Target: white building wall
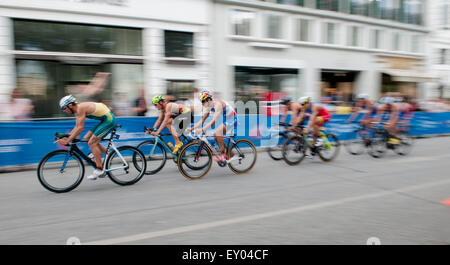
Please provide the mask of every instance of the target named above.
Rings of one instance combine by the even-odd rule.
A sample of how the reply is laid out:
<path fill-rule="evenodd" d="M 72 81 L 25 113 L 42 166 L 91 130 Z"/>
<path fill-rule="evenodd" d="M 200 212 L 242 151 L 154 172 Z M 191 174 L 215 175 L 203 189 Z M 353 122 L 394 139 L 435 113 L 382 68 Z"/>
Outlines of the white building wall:
<path fill-rule="evenodd" d="M 9 100 L 9 93 L 13 89 L 15 81 L 13 46 L 11 18 L 20 18 L 61 22 L 113 26 L 134 27 L 143 29 L 142 33 L 144 69 L 144 80 L 146 91 L 146 98 L 149 103 L 154 95 L 166 93 L 166 79 L 180 80 L 184 79 L 195 80 L 197 86 L 201 89 L 209 88 L 210 68 L 210 53 L 208 24 L 210 19 L 208 11 L 211 7 L 211 0 L 168 0 L 164 1 L 154 0 L 118 0 L 119 5 L 108 4 L 104 1 L 98 1 L 84 2 L 76 0 L 0 0 L 0 68 L 5 70 L 0 73 L 0 101 Z M 164 30 L 186 31 L 194 33 L 194 60 L 193 64 L 179 63 L 169 63 L 164 54 Z"/>

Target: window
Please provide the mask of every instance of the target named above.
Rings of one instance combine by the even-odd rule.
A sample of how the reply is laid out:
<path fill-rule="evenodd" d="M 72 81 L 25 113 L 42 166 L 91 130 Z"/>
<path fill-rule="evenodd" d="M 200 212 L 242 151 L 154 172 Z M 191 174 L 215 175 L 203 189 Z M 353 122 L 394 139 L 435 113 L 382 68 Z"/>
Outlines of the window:
<path fill-rule="evenodd" d="M 368 46 L 372 49 L 381 49 L 382 47 L 382 31 L 378 29 L 374 29 L 372 30 L 371 31 L 370 46 Z"/>
<path fill-rule="evenodd" d="M 401 37 L 400 33 L 393 33 L 393 37 L 392 41 L 393 41 L 392 45 L 392 49 L 395 51 L 399 51 L 401 48 L 402 43 L 401 42 Z"/>
<path fill-rule="evenodd" d="M 368 7 L 369 1 L 365 0 L 350 0 L 350 13 L 352 14 L 368 16 Z"/>
<path fill-rule="evenodd" d="M 299 41 L 303 41 L 307 42 L 308 41 L 312 41 L 311 20 L 307 19 L 296 19 L 296 40 Z"/>
<path fill-rule="evenodd" d="M 170 57 L 193 58 L 193 32 L 186 32 L 172 31 L 166 30 L 164 35 L 165 41 L 165 57 Z"/>
<path fill-rule="evenodd" d="M 442 16 L 442 24 L 445 27 L 450 25 L 450 3 L 449 3 L 445 0 L 444 0 L 442 4 L 442 10 L 441 8 Z"/>
<path fill-rule="evenodd" d="M 168 80 L 166 81 L 167 87 L 167 94 L 173 96 L 177 100 L 186 100 L 190 99 L 194 92 L 194 84 L 195 84 L 194 80 Z"/>
<path fill-rule="evenodd" d="M 417 0 L 406 0 L 401 7 L 400 15 L 401 17 L 401 21 L 406 23 L 420 25 L 422 24 L 422 9 L 423 7 L 421 1 Z"/>
<path fill-rule="evenodd" d="M 26 20 L 14 19 L 13 23 L 15 46 L 15 50 L 40 51 L 69 52 L 80 53 L 113 54 L 142 56 L 142 31 L 138 29 L 85 25 Z"/>
<path fill-rule="evenodd" d="M 235 86 L 235 100 L 244 102 L 255 101 L 258 105 L 260 101 L 265 101 L 272 96 L 282 92 L 286 95 L 293 97 L 298 96 L 295 91 L 298 91 L 300 73 L 298 69 L 284 68 L 254 67 L 246 66 L 234 66 Z"/>
<path fill-rule="evenodd" d="M 327 10 L 334 11 L 338 11 L 339 7 L 339 0 L 318 0 L 316 1 L 317 5 L 317 9 Z"/>
<path fill-rule="evenodd" d="M 440 49 L 440 64 L 446 65 L 444 64 L 450 64 L 450 50 L 448 49 Z"/>
<path fill-rule="evenodd" d="M 262 1 L 269 2 L 283 4 L 293 5 L 302 6 L 304 5 L 304 0 L 264 0 Z"/>
<path fill-rule="evenodd" d="M 361 46 L 361 28 L 357 26 L 349 26 L 348 29 L 348 46 L 352 46 L 354 47 Z"/>
<path fill-rule="evenodd" d="M 251 36 L 251 30 L 252 24 L 255 18 L 255 13 L 247 11 L 241 10 L 232 10 L 231 12 L 232 34 L 235 35 L 247 36 Z"/>
<path fill-rule="evenodd" d="M 266 17 L 266 26 L 267 24 L 266 33 L 266 37 L 268 38 L 277 39 L 281 39 L 282 37 L 282 28 L 283 28 L 282 24 L 283 20 L 282 16 L 278 15 L 271 14 L 267 14 Z"/>
<path fill-rule="evenodd" d="M 415 53 L 419 53 L 423 52 L 423 40 L 422 36 L 418 35 L 413 35 L 411 39 L 411 51 Z"/>
<path fill-rule="evenodd" d="M 323 38 L 322 42 L 328 44 L 338 44 L 338 36 L 337 31 L 338 25 L 335 23 L 329 22 L 325 22 L 323 25 L 324 29 L 323 34 Z"/>

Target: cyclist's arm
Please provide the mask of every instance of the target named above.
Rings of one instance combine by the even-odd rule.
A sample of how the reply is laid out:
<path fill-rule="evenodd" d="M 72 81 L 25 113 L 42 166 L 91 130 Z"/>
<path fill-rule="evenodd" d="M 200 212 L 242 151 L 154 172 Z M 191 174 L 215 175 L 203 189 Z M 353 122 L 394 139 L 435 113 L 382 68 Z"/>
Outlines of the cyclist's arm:
<path fill-rule="evenodd" d="M 153 128 L 158 128 L 164 118 L 164 113 L 165 112 L 161 111 L 158 118 L 156 122 L 154 123 Z"/>
<path fill-rule="evenodd" d="M 70 135 L 67 140 L 69 142 L 70 142 L 75 139 L 83 132 L 84 128 L 85 121 L 86 117 L 86 111 L 84 108 L 80 107 L 79 108 L 79 112 L 77 115 L 76 120 L 76 124 L 72 131 L 71 131 Z"/>
<path fill-rule="evenodd" d="M 215 112 L 212 121 L 207 124 L 203 126 L 202 130 L 204 131 L 212 127 L 217 121 L 221 115 L 223 110 L 223 108 L 221 102 L 217 102 L 214 107 L 215 108 Z"/>
<path fill-rule="evenodd" d="M 312 113 L 309 120 L 308 124 L 306 128 L 306 130 L 309 130 L 313 124 L 316 118 L 321 107 L 321 106 L 318 105 L 314 105 L 313 108 Z"/>
<path fill-rule="evenodd" d="M 167 105 L 165 111 L 164 118 L 159 128 L 156 133 L 159 134 L 160 134 L 163 129 L 167 126 L 169 120 L 170 120 L 172 112 L 170 111 L 172 106 L 171 106 L 172 104 L 170 103 L 168 104 Z"/>
<path fill-rule="evenodd" d="M 284 123 L 285 122 L 287 118 L 287 114 L 288 110 L 287 107 L 285 107 L 283 112 L 282 117 L 280 120 L 280 123 Z"/>
<path fill-rule="evenodd" d="M 360 111 L 360 107 L 355 107 L 354 110 L 351 115 L 348 119 L 347 122 L 351 122 L 355 120 L 355 118 L 359 115 Z"/>
<path fill-rule="evenodd" d="M 398 119 L 399 115 L 399 110 L 397 106 L 393 105 L 392 108 L 393 106 L 393 112 L 392 110 L 391 116 L 389 122 L 390 123 L 396 123 Z"/>
<path fill-rule="evenodd" d="M 210 115 L 210 111 L 208 110 L 202 117 L 202 119 L 193 126 L 192 129 L 193 130 L 203 125 L 205 121 L 209 116 Z"/>
<path fill-rule="evenodd" d="M 293 126 L 300 124 L 304 116 L 304 110 L 298 108 L 294 108 L 292 112 L 292 119 L 291 117 L 292 122 L 291 122 Z"/>

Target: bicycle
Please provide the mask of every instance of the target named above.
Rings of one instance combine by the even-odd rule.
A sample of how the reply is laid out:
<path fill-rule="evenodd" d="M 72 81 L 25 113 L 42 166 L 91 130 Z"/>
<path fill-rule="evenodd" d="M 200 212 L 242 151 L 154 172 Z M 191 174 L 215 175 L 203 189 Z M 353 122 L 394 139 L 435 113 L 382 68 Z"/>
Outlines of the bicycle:
<path fill-rule="evenodd" d="M 310 150 L 310 154 L 309 155 L 312 159 L 317 153 L 321 160 L 325 162 L 332 161 L 336 157 L 338 153 L 340 148 L 340 144 L 339 140 L 337 136 L 331 133 L 324 133 L 325 130 L 322 128 L 320 132 L 320 138 L 316 141 L 321 141 L 320 145 L 313 143 L 313 139 L 307 134 L 303 133 L 304 125 L 297 125 L 296 129 L 301 131 L 292 136 L 290 136 L 284 144 L 282 149 L 283 155 L 283 159 L 287 164 L 292 166 L 297 165 L 307 156 L 307 151 Z"/>
<path fill-rule="evenodd" d="M 87 140 L 74 139 L 71 143 L 65 146 L 69 146 L 69 150 L 56 150 L 45 155 L 38 165 L 37 172 L 39 182 L 48 190 L 57 193 L 69 192 L 79 186 L 84 177 L 85 167 L 82 159 L 95 169 L 96 165 L 94 161 L 87 156 L 78 148 L 77 144 L 81 142 L 87 142 Z M 124 146 L 116 147 L 113 142 L 121 137 L 116 133 L 116 129 L 121 127 L 119 124 L 111 133 L 111 137 L 101 141 L 108 141 L 108 145 L 106 149 L 106 153 L 103 164 L 105 174 L 115 183 L 122 186 L 131 185 L 136 183 L 143 177 L 146 167 L 146 163 L 144 154 L 136 148 L 131 146 Z M 59 139 L 68 137 L 68 134 L 63 134 L 55 133 L 55 141 Z"/>
<path fill-rule="evenodd" d="M 152 139 L 144 141 L 136 147 L 143 152 L 146 156 L 147 165 L 147 169 L 145 172 L 146 175 L 152 175 L 157 173 L 165 166 L 168 155 L 167 156 L 167 151 L 172 158 L 175 164 L 178 162 L 178 153 L 173 155 L 173 147 L 169 146 L 163 139 L 162 136 L 167 136 L 172 135 L 170 133 L 166 134 L 161 134 Z M 183 134 L 180 137 L 180 139 L 185 145 L 191 141 L 188 137 Z M 144 126 L 144 131 L 149 133 L 155 130 L 152 128 L 148 128 Z M 150 169 L 150 166 L 154 166 L 152 165 L 155 164 L 154 168 Z"/>
<path fill-rule="evenodd" d="M 267 150 L 270 157 L 274 160 L 278 161 L 283 159 L 282 151 L 282 147 L 283 145 L 289 137 L 289 136 L 293 134 L 294 133 L 286 130 L 280 131 L 282 130 L 272 130 L 270 137 L 270 144 Z M 273 125 L 278 125 L 281 127 L 288 127 L 291 125 L 287 123 L 276 123 Z"/>
<path fill-rule="evenodd" d="M 182 148 L 179 155 L 179 159 L 177 164 L 179 169 L 183 176 L 189 179 L 201 179 L 210 171 L 213 160 L 213 156 L 217 157 L 222 153 L 214 141 L 212 145 L 208 139 L 214 137 L 205 135 L 197 136 L 190 134 L 190 136 L 193 140 L 188 144 Z M 228 166 L 235 174 L 241 174 L 249 172 L 255 165 L 257 158 L 257 153 L 256 148 L 252 142 L 245 139 L 235 140 L 231 137 L 223 136 L 225 140 L 229 140 L 226 145 L 228 159 L 225 161 L 219 160 L 217 162 L 220 167 Z M 247 166 L 240 167 L 247 158 L 249 161 L 249 165 Z M 199 175 L 193 175 L 198 171 Z"/>
<path fill-rule="evenodd" d="M 373 122 L 371 123 L 378 126 L 375 130 L 374 135 L 372 138 L 369 153 L 372 157 L 376 158 L 380 158 L 385 155 L 387 148 L 392 150 L 399 155 L 405 155 L 409 154 L 412 148 L 413 142 L 413 138 L 409 135 L 407 133 L 409 129 L 409 126 L 400 129 L 398 134 L 395 136 L 383 127 L 387 124 L 384 122 Z"/>
<path fill-rule="evenodd" d="M 372 142 L 372 136 L 374 132 L 374 129 L 365 125 L 364 125 L 359 121 L 354 121 L 353 123 L 359 124 L 359 126 L 355 131 L 354 129 L 353 133 L 356 133 L 356 138 L 347 141 L 343 144 L 348 152 L 353 155 L 359 155 L 363 153 L 365 148 L 371 148 Z"/>

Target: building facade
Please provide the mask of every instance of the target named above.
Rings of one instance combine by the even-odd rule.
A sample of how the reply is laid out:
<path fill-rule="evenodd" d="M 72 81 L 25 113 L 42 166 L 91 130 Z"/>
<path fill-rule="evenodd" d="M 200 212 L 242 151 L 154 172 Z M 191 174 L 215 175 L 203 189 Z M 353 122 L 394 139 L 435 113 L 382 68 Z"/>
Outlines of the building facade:
<path fill-rule="evenodd" d="M 172 0 L 168 1 L 146 0 L 22 0 L 14 1 L 0 0 L 0 68 L 0 103 L 7 103 L 13 90 L 17 89 L 34 103 L 34 118 L 63 116 L 58 107 L 58 100 L 69 92 L 83 99 L 99 100 L 109 103 L 116 101 L 133 102 L 138 96 L 142 88 L 149 104 L 153 95 L 171 93 L 180 98 L 188 97 L 193 87 L 204 88 L 209 87 L 210 74 L 208 17 L 209 0 Z M 96 95 L 80 89 L 93 78 L 96 72 L 112 72 L 111 78 L 105 90 Z"/>
<path fill-rule="evenodd" d="M 251 0 L 215 0 L 213 27 L 213 70 L 215 78 L 213 85 L 218 91 L 224 91 L 224 98 L 247 101 L 255 98 L 260 101 L 268 101 L 284 96 L 295 98 L 304 95 L 310 95 L 316 100 L 337 100 L 349 103 L 357 93 L 367 93 L 373 100 L 389 92 L 397 92 L 417 98 L 425 96 L 426 84 L 437 81 L 427 70 L 428 62 L 426 53 L 429 31 L 425 24 L 425 18 L 423 10 L 427 8 L 424 1 L 411 1 L 327 0 L 269 0 L 265 1 Z"/>
<path fill-rule="evenodd" d="M 450 1 L 446 0 L 430 0 L 430 7 L 428 11 L 428 23 L 431 30 L 430 38 L 428 38 L 429 44 L 430 66 L 432 72 L 439 76 L 439 82 L 436 83 L 429 86 L 428 97 L 433 97 L 450 98 Z"/>

